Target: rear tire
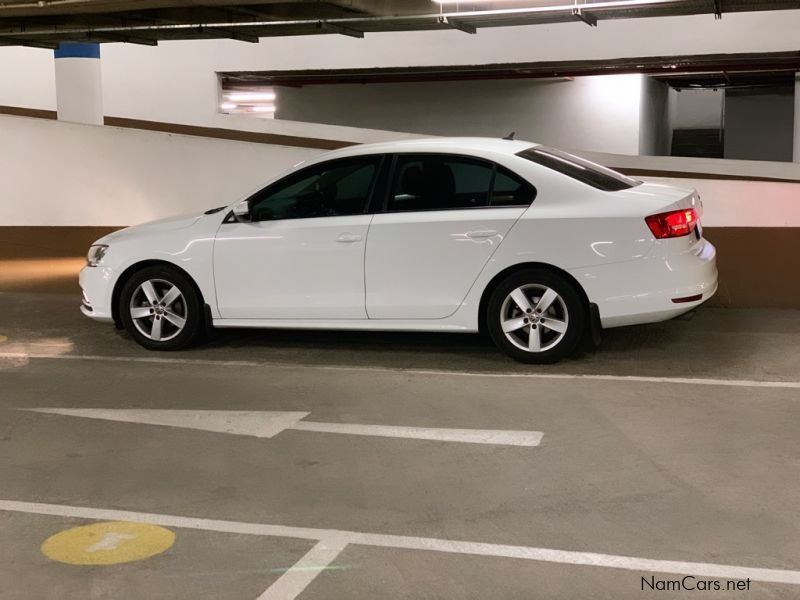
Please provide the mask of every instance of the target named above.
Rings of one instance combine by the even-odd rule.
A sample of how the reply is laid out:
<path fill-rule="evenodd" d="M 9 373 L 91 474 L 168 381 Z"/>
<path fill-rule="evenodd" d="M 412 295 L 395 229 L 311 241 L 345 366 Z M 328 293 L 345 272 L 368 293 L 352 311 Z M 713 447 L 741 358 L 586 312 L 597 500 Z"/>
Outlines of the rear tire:
<path fill-rule="evenodd" d="M 491 294 L 486 307 L 486 323 L 488 332 L 496 346 L 514 359 L 524 363 L 541 364 L 554 363 L 574 353 L 582 338 L 586 323 L 586 310 L 577 291 L 572 284 L 563 277 L 549 270 L 532 267 L 511 274 L 500 282 Z"/>
<path fill-rule="evenodd" d="M 186 348 L 196 343 L 201 337 L 204 326 L 203 301 L 192 282 L 184 273 L 166 264 L 144 268 L 131 276 L 125 283 L 120 294 L 118 310 L 123 326 L 136 342 L 147 349 L 168 351 Z"/>

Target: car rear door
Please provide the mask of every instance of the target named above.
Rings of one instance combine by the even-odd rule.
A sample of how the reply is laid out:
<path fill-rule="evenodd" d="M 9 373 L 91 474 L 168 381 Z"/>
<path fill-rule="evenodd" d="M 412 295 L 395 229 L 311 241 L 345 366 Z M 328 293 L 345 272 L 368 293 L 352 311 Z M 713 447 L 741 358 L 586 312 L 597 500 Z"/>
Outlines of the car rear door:
<path fill-rule="evenodd" d="M 395 156 L 393 172 L 383 210 L 374 215 L 367 238 L 365 273 L 367 313 L 370 319 L 441 319 L 453 314 L 462 303 L 472 285 L 505 236 L 533 199 L 535 192 L 532 186 L 506 169 L 489 161 L 465 156 L 438 154 L 399 154 Z"/>

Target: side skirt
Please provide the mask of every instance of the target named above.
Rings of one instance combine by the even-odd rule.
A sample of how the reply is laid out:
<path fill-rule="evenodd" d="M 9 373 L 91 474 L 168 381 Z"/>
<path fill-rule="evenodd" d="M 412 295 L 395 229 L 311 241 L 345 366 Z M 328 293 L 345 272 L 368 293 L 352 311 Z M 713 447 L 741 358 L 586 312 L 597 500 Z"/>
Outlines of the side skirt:
<path fill-rule="evenodd" d="M 328 319 L 306 320 L 264 319 L 213 319 L 213 328 L 249 328 L 284 329 L 339 330 L 403 331 L 431 332 L 478 333 L 477 325 L 472 327 L 449 320 L 388 320 L 374 319 L 352 320 L 332 320 Z"/>

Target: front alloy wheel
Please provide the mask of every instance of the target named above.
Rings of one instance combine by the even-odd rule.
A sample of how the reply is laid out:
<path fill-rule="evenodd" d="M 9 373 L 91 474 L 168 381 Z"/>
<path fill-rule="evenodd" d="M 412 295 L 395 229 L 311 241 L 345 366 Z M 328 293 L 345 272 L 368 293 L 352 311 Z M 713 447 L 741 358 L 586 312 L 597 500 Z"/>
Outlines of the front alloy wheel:
<path fill-rule="evenodd" d="M 586 320 L 585 307 L 572 283 L 553 271 L 533 267 L 511 274 L 495 288 L 487 304 L 486 322 L 488 331 L 496 345 L 507 354 L 519 361 L 530 363 L 553 363 L 574 352 L 581 338 Z"/>
<path fill-rule="evenodd" d="M 145 337 L 156 342 L 171 340 L 178 336 L 186 326 L 187 316 L 187 310 L 186 301 L 178 286 L 162 279 L 150 279 L 143 282 L 137 287 L 132 296 L 129 307 L 130 316 L 136 329 Z"/>
<path fill-rule="evenodd" d="M 202 300 L 187 276 L 176 268 L 166 265 L 143 268 L 125 282 L 119 300 L 119 314 L 126 330 L 140 345 L 152 350 L 175 350 L 189 346 L 198 339 L 202 329 L 203 321 Z"/>

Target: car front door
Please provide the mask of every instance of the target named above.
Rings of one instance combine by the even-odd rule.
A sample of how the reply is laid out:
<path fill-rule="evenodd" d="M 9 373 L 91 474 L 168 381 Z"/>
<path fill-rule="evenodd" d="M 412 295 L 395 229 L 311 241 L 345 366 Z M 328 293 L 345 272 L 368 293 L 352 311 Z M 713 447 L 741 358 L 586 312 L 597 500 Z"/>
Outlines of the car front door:
<path fill-rule="evenodd" d="M 504 168 L 487 161 L 469 157 L 437 154 L 399 154 L 396 158 L 385 210 L 374 216 L 369 229 L 365 275 L 367 312 L 370 319 L 436 319 L 448 317 L 458 309 L 479 274 L 512 226 L 534 199 L 535 188 Z"/>
<path fill-rule="evenodd" d="M 302 169 L 267 187 L 249 200 L 251 222 L 242 223 L 230 218 L 219 227 L 214 248 L 214 273 L 218 307 L 222 318 L 245 319 L 365 319 L 364 256 L 367 233 L 371 217 L 367 209 L 376 184 L 383 156 L 360 156 L 329 161 Z"/>

